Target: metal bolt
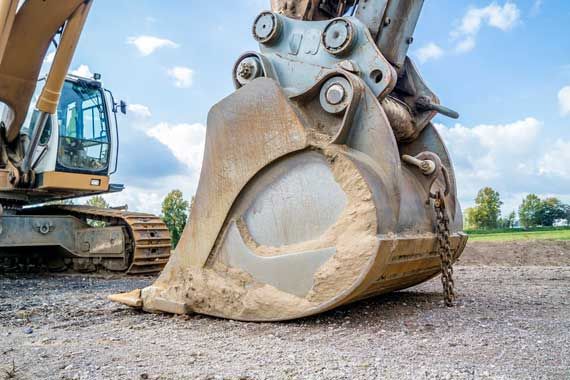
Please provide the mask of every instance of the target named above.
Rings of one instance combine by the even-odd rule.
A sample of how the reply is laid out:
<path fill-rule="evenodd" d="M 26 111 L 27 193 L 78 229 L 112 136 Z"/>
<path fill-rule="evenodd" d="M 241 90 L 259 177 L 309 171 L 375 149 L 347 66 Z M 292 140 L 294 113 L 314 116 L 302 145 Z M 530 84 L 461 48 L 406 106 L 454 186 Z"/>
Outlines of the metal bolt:
<path fill-rule="evenodd" d="M 248 56 L 240 59 L 239 63 L 236 64 L 235 68 L 235 72 L 234 76 L 237 82 L 242 86 L 247 84 L 257 78 L 263 75 L 263 68 L 258 58 L 254 56 Z"/>
<path fill-rule="evenodd" d="M 244 79 L 250 79 L 252 76 L 255 69 L 254 65 L 246 60 L 242 61 L 239 65 L 237 75 Z"/>
<path fill-rule="evenodd" d="M 348 71 L 352 73 L 358 73 L 359 70 L 358 67 L 355 62 L 354 62 L 350 60 L 344 60 L 339 63 L 338 66 L 344 70 Z"/>
<path fill-rule="evenodd" d="M 345 96 L 345 90 L 343 86 L 337 83 L 335 83 L 328 88 L 326 94 L 326 99 L 329 103 L 333 105 L 337 105 L 339 104 L 344 100 Z"/>
<path fill-rule="evenodd" d="M 430 173 L 433 169 L 433 163 L 430 161 L 423 161 L 420 166 L 420 169 L 425 173 Z"/>
<path fill-rule="evenodd" d="M 322 43 L 324 47 L 330 54 L 337 55 L 346 55 L 351 50 L 356 39 L 355 27 L 353 25 L 348 19 L 339 18 L 331 21 L 324 30 L 322 36 Z"/>
<path fill-rule="evenodd" d="M 269 44 L 275 41 L 279 37 L 282 27 L 282 21 L 276 15 L 271 12 L 262 12 L 256 19 L 254 23 L 253 30 L 253 34 L 255 39 L 259 42 L 263 44 Z"/>
<path fill-rule="evenodd" d="M 436 166 L 435 162 L 431 160 L 421 160 L 415 157 L 407 155 L 403 155 L 402 157 L 403 161 L 407 162 L 409 164 L 413 165 L 417 167 L 421 170 L 423 174 L 427 176 L 431 175 L 435 172 L 437 167 Z"/>

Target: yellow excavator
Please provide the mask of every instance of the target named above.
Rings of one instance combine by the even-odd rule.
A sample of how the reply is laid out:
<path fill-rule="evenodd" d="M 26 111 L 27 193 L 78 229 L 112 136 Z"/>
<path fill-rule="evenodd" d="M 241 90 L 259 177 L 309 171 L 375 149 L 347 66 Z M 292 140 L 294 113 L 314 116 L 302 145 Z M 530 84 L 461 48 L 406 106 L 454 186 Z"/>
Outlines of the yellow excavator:
<path fill-rule="evenodd" d="M 260 52 L 247 52 L 238 58 L 233 69 L 235 92 L 215 105 L 209 112 L 202 170 L 190 220 L 172 257 L 156 282 L 151 287 L 109 297 L 113 300 L 151 312 L 196 313 L 247 321 L 279 321 L 309 316 L 369 297 L 413 286 L 441 275 L 446 305 L 454 304 L 453 262 L 461 255 L 466 243 L 453 166 L 445 145 L 431 121 L 437 113 L 457 119 L 458 113 L 443 106 L 421 77 L 408 52 L 424 0 L 272 0 L 272 10 L 257 15 L 252 26 L 253 37 L 259 44 Z"/>
<path fill-rule="evenodd" d="M 68 205 L 63 201 L 75 198 L 121 191 L 124 186 L 110 183 L 110 177 L 117 169 L 119 137 L 116 112 L 126 112 L 126 103 L 116 103 L 111 92 L 103 87 L 97 74 L 94 78 L 83 78 L 67 74 L 77 44 L 92 4 L 92 0 L 0 0 L 0 101 L 3 105 L 0 122 L 0 269 L 5 271 L 38 269 L 92 271 L 101 269 L 132 274 L 158 273 L 169 259 L 171 247 L 169 231 L 157 216 L 120 210 Z M 37 81 L 42 65 L 52 42 L 57 48 L 46 80 Z M 102 226 L 92 228 L 91 220 Z M 35 92 L 38 101 L 32 104 Z"/>

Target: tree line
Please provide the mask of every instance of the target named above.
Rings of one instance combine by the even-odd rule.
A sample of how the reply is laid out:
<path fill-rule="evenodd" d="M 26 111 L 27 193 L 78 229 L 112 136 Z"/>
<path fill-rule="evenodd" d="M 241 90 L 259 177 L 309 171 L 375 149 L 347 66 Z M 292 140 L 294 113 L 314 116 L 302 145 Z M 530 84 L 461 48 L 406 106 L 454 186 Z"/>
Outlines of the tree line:
<path fill-rule="evenodd" d="M 501 207 L 503 203 L 498 192 L 489 187 L 485 187 L 478 192 L 474 206 L 465 210 L 465 224 L 467 229 L 485 229 L 512 228 L 516 226 L 517 222 L 517 213 L 514 211 L 505 217 L 501 216 Z M 529 194 L 523 200 L 518 209 L 518 222 L 521 227 L 528 228 L 539 227 L 551 227 L 558 221 L 566 220 L 567 225 L 570 221 L 570 204 L 566 204 L 555 197 L 551 197 L 541 198 L 534 194 Z"/>

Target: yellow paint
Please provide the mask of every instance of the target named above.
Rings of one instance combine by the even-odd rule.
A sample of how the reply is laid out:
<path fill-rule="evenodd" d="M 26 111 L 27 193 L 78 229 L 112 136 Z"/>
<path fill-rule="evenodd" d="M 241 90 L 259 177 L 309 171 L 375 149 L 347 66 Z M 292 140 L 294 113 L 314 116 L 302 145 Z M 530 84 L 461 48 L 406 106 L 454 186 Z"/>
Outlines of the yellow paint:
<path fill-rule="evenodd" d="M 11 143 L 17 139 L 36 87 L 40 70 L 52 39 L 62 24 L 66 24 L 65 30 L 51 70 L 49 82 L 45 95 L 41 104 L 41 110 L 50 113 L 56 109 L 52 105 L 57 102 L 59 92 L 72 57 L 91 3 L 84 0 L 46 1 L 25 1 L 14 16 L 14 4 L 18 1 L 0 0 L 0 17 L 7 16 L 4 20 L 0 20 L 0 50 L 4 51 L 0 64 L 0 100 L 10 106 L 14 114 L 13 120 L 6 126 L 6 140 Z"/>
<path fill-rule="evenodd" d="M 42 175 L 38 189 L 44 190 L 75 190 L 99 192 L 108 190 L 109 186 L 109 177 L 105 176 L 58 172 L 46 172 Z M 93 182 L 99 182 L 98 186 L 93 184 Z"/>

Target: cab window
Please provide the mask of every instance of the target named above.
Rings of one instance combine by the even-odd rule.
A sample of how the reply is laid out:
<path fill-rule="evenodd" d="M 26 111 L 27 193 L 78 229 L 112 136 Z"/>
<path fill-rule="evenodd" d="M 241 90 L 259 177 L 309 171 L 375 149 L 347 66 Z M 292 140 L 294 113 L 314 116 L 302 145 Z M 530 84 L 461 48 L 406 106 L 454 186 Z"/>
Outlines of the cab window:
<path fill-rule="evenodd" d="M 100 171 L 108 168 L 109 154 L 109 127 L 103 94 L 100 89 L 80 82 L 65 81 L 60 102 L 58 108 L 59 140 L 58 163 L 66 168 L 87 171 Z"/>
<path fill-rule="evenodd" d="M 51 114 L 47 120 L 43 130 L 42 136 L 40 137 L 39 144 L 41 146 L 48 144 L 51 136 L 52 127 L 51 122 Z M 34 129 L 36 125 L 39 114 L 39 110 L 33 110 L 30 121 L 27 131 L 30 135 L 33 134 Z"/>

